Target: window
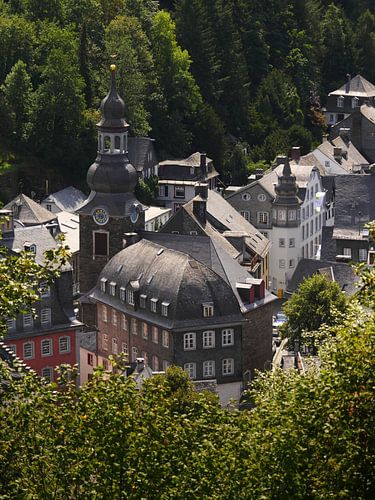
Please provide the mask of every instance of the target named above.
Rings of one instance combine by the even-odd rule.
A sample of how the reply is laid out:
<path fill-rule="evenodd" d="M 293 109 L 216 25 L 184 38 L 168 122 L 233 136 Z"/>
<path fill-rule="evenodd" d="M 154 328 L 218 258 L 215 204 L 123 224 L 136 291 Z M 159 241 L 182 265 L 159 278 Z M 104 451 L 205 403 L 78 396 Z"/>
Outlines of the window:
<path fill-rule="evenodd" d="M 243 193 L 242 195 L 242 199 L 245 201 L 249 201 L 251 199 L 251 195 L 248 193 Z"/>
<path fill-rule="evenodd" d="M 222 331 L 222 346 L 229 346 L 234 345 L 234 333 L 233 329 L 225 329 L 223 330 Z"/>
<path fill-rule="evenodd" d="M 258 224 L 268 224 L 269 222 L 269 212 L 258 212 L 257 214 Z"/>
<path fill-rule="evenodd" d="M 102 309 L 102 321 L 107 323 L 108 319 L 107 307 L 103 305 L 101 309 Z"/>
<path fill-rule="evenodd" d="M 87 363 L 89 366 L 93 366 L 94 362 L 94 357 L 92 353 L 87 353 Z"/>
<path fill-rule="evenodd" d="M 109 371 L 109 364 L 107 359 L 103 359 L 102 361 L 103 365 L 103 369 L 106 371 Z"/>
<path fill-rule="evenodd" d="M 329 160 L 325 160 L 325 168 L 330 168 L 330 161 Z"/>
<path fill-rule="evenodd" d="M 108 335 L 106 334 L 102 334 L 102 349 L 106 351 L 108 350 Z"/>
<path fill-rule="evenodd" d="M 162 312 L 161 310 L 162 316 L 167 317 L 168 317 L 168 313 L 169 305 L 171 305 L 167 302 L 162 302 Z"/>
<path fill-rule="evenodd" d="M 24 328 L 28 328 L 33 326 L 33 318 L 31 313 L 27 313 L 23 315 L 23 324 Z"/>
<path fill-rule="evenodd" d="M 66 336 L 63 336 L 59 338 L 59 353 L 69 353 L 70 351 L 70 337 Z"/>
<path fill-rule="evenodd" d="M 127 303 L 130 305 L 134 306 L 135 302 L 134 301 L 134 293 L 132 289 L 127 289 L 126 291 Z"/>
<path fill-rule="evenodd" d="M 343 255 L 346 256 L 351 257 L 351 248 L 343 248 Z"/>
<path fill-rule="evenodd" d="M 289 268 L 294 268 L 295 266 L 295 261 L 294 259 L 290 259 L 289 262 Z"/>
<path fill-rule="evenodd" d="M 260 194 L 258 194 L 258 201 L 262 202 L 266 201 L 266 195 L 262 193 Z"/>
<path fill-rule="evenodd" d="M 152 357 L 152 363 L 153 371 L 159 371 L 159 360 L 158 356 L 154 355 Z"/>
<path fill-rule="evenodd" d="M 195 235 L 196 236 L 197 235 L 197 231 L 190 231 L 190 235 Z"/>
<path fill-rule="evenodd" d="M 148 337 L 148 326 L 146 322 L 143 322 L 142 325 L 142 337 L 145 339 L 149 338 Z"/>
<path fill-rule="evenodd" d="M 138 333 L 138 325 L 137 320 L 136 318 L 132 318 L 131 321 L 131 333 L 135 335 L 139 334 Z"/>
<path fill-rule="evenodd" d="M 281 221 L 285 221 L 286 219 L 286 210 L 278 210 L 278 219 Z"/>
<path fill-rule="evenodd" d="M 52 205 L 50 204 L 46 204 L 46 208 L 48 211 L 52 211 Z"/>
<path fill-rule="evenodd" d="M 44 367 L 42 370 L 41 375 L 42 377 L 50 382 L 53 380 L 53 371 L 52 367 Z"/>
<path fill-rule="evenodd" d="M 116 284 L 115 282 L 111 282 L 109 285 L 109 291 L 110 295 L 115 296 L 116 294 Z"/>
<path fill-rule="evenodd" d="M 167 197 L 168 195 L 168 185 L 159 185 L 159 197 Z"/>
<path fill-rule="evenodd" d="M 279 259 L 279 268 L 285 268 L 285 259 Z"/>
<path fill-rule="evenodd" d="M 182 204 L 183 203 L 174 203 L 174 213 L 175 213 L 181 208 Z M 172 234 L 179 234 L 179 231 L 172 231 Z"/>
<path fill-rule="evenodd" d="M 165 348 L 169 348 L 169 332 L 165 330 L 163 330 L 162 333 L 162 344 Z"/>
<path fill-rule="evenodd" d="M 344 98 L 345 97 L 341 96 L 337 98 L 337 107 L 341 108 L 344 107 Z"/>
<path fill-rule="evenodd" d="M 49 308 L 44 308 L 46 309 L 41 309 L 41 313 L 40 318 L 42 326 L 43 325 L 47 325 L 51 324 L 51 309 Z"/>
<path fill-rule="evenodd" d="M 108 246 L 109 234 L 106 232 L 94 232 L 94 237 L 93 252 L 94 256 L 107 256 L 108 254 Z"/>
<path fill-rule="evenodd" d="M 106 278 L 101 278 L 100 282 L 100 286 L 101 292 L 105 293 L 106 292 L 106 288 L 107 280 Z"/>
<path fill-rule="evenodd" d="M 222 359 L 222 374 L 225 375 L 230 375 L 234 373 L 234 361 L 232 358 Z"/>
<path fill-rule="evenodd" d="M 129 354 L 128 348 L 128 344 L 125 342 L 123 342 L 122 345 L 122 351 L 127 358 Z"/>
<path fill-rule="evenodd" d="M 240 211 L 241 216 L 247 221 L 250 221 L 250 212 L 248 211 Z"/>
<path fill-rule="evenodd" d="M 121 318 L 121 328 L 126 331 L 128 331 L 128 322 L 124 313 L 123 315 L 122 313 Z"/>
<path fill-rule="evenodd" d="M 192 363 L 185 363 L 184 366 L 184 371 L 186 371 L 191 379 L 194 379 L 196 376 L 196 363 Z"/>
<path fill-rule="evenodd" d="M 288 219 L 291 221 L 295 221 L 296 219 L 296 210 L 289 210 L 288 213 Z"/>
<path fill-rule="evenodd" d="M 152 342 L 156 343 L 157 344 L 159 340 L 159 333 L 158 328 L 154 326 L 153 328 L 152 326 Z"/>
<path fill-rule="evenodd" d="M 185 187 L 183 186 L 175 186 L 175 198 L 184 198 L 185 196 Z"/>
<path fill-rule="evenodd" d="M 305 238 L 305 226 L 302 226 L 302 240 L 306 239 Z"/>
<path fill-rule="evenodd" d="M 203 377 L 214 377 L 215 375 L 215 362 L 212 360 L 208 360 L 210 361 L 204 361 L 203 364 Z"/>
<path fill-rule="evenodd" d="M 354 97 L 353 99 L 352 97 L 352 107 L 353 109 L 359 107 L 359 99 L 358 97 Z"/>
<path fill-rule="evenodd" d="M 23 344 L 23 355 L 24 359 L 30 359 L 34 358 L 34 342 L 27 342 Z"/>
<path fill-rule="evenodd" d="M 363 262 L 367 262 L 367 256 L 368 254 L 367 249 L 360 248 L 359 251 L 359 261 Z"/>
<path fill-rule="evenodd" d="M 50 296 L 50 286 L 45 282 L 44 282 L 40 284 L 40 292 L 41 298 L 46 298 Z"/>
<path fill-rule="evenodd" d="M 116 310 L 113 310 L 113 308 L 111 313 L 112 319 L 112 323 L 115 327 L 117 324 L 117 314 Z"/>
<path fill-rule="evenodd" d="M 14 330 L 16 327 L 16 320 L 14 319 L 7 319 L 6 322 L 8 331 Z"/>
<path fill-rule="evenodd" d="M 150 305 L 151 311 L 156 313 L 157 311 L 157 307 L 158 299 L 154 298 L 151 298 Z"/>
<path fill-rule="evenodd" d="M 132 362 L 135 362 L 137 359 L 138 355 L 138 351 L 137 347 L 132 347 Z"/>
<path fill-rule="evenodd" d="M 118 342 L 117 338 L 112 338 L 112 354 L 118 354 Z"/>
<path fill-rule="evenodd" d="M 43 357 L 46 356 L 50 356 L 53 354 L 52 347 L 52 339 L 43 339 L 41 342 L 41 354 Z"/>
<path fill-rule="evenodd" d="M 126 291 L 124 287 L 120 287 L 120 300 L 124 302 L 125 302 L 126 298 Z"/>
<path fill-rule="evenodd" d="M 203 317 L 212 317 L 214 314 L 214 307 L 212 303 L 208 303 L 206 304 L 202 304 L 203 308 Z"/>
<path fill-rule="evenodd" d="M 196 348 L 196 333 L 192 332 L 194 333 L 189 332 L 184 334 L 184 350 L 195 350 Z"/>
<path fill-rule="evenodd" d="M 313 228 L 313 221 L 310 221 L 310 236 L 312 236 L 314 231 Z"/>
<path fill-rule="evenodd" d="M 279 246 L 280 248 L 284 248 L 285 246 L 285 238 L 279 238 Z"/>
<path fill-rule="evenodd" d="M 147 301 L 147 295 L 143 294 L 141 294 L 140 297 L 140 307 L 144 309 L 145 307 L 146 309 Z"/>
<path fill-rule="evenodd" d="M 294 248 L 295 246 L 295 240 L 294 238 L 290 238 L 289 241 L 289 246 L 290 248 Z"/>
<path fill-rule="evenodd" d="M 203 334 L 203 348 L 214 348 L 215 346 L 215 332 L 213 331 L 204 331 Z"/>

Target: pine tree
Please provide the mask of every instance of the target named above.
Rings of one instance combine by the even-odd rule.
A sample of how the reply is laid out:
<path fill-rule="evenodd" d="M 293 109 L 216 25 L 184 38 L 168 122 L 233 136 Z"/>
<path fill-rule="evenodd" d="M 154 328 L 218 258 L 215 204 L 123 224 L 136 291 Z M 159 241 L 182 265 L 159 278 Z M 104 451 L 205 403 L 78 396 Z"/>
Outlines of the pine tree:
<path fill-rule="evenodd" d="M 367 9 L 359 18 L 356 24 L 355 41 L 356 39 L 356 57 L 358 69 L 361 74 L 372 82 L 375 82 L 375 66 L 369 61 L 374 61 L 375 57 L 375 14 L 373 14 Z"/>

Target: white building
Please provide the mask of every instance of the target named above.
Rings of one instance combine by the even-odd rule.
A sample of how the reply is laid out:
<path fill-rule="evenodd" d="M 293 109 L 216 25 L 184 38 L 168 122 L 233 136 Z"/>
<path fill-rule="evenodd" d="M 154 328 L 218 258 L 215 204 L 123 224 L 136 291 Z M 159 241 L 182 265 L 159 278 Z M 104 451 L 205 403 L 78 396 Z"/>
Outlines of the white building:
<path fill-rule="evenodd" d="M 158 207 L 154 206 L 150 206 L 145 212 L 145 231 L 158 231 L 168 220 L 172 216 L 172 212 L 171 208 Z"/>

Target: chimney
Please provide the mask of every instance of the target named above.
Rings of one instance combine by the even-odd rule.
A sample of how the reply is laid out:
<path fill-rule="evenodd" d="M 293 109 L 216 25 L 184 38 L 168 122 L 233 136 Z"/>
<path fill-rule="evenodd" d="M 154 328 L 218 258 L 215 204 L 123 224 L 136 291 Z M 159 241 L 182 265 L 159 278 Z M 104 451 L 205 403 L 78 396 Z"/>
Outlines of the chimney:
<path fill-rule="evenodd" d="M 347 80 L 345 88 L 345 92 L 348 93 L 350 92 L 350 87 L 351 75 L 349 74 L 346 75 L 347 79 Z"/>
<path fill-rule="evenodd" d="M 328 141 L 328 135 L 324 134 L 322 136 L 322 143 L 324 143 Z"/>
<path fill-rule="evenodd" d="M 207 160 L 206 153 L 200 153 L 200 166 L 201 178 L 204 179 L 206 178 L 207 174 Z"/>
<path fill-rule="evenodd" d="M 342 127 L 339 130 L 339 135 L 346 143 L 350 142 L 350 128 L 346 128 Z"/>
<path fill-rule="evenodd" d="M 261 179 L 264 175 L 264 171 L 261 169 L 255 169 L 254 172 L 255 178 L 256 180 Z"/>
<path fill-rule="evenodd" d="M 297 163 L 299 163 L 301 156 L 301 148 L 299 147 L 292 147 L 291 154 L 291 160 L 293 160 Z"/>
<path fill-rule="evenodd" d="M 285 163 L 285 158 L 287 157 L 283 156 L 277 156 L 276 159 L 276 166 L 278 166 Z"/>
<path fill-rule="evenodd" d="M 123 235 L 122 246 L 123 244 L 123 249 L 128 247 L 140 241 L 141 239 L 141 237 L 139 233 L 134 232 L 130 232 L 128 233 L 124 233 Z"/>
<path fill-rule="evenodd" d="M 14 235 L 14 226 L 13 211 L 11 210 L 2 209 L 1 211 L 0 209 L 0 221 L 1 231 L 3 238 L 7 238 L 15 236 Z M 9 219 L 5 221 L 4 222 L 4 218 Z"/>
<path fill-rule="evenodd" d="M 136 358 L 136 369 L 138 373 L 142 371 L 144 369 L 145 365 L 145 359 L 141 357 L 137 357 L 139 358 Z"/>
<path fill-rule="evenodd" d="M 340 147 L 334 147 L 333 149 L 334 159 L 339 163 L 343 162 L 342 161 L 342 148 Z"/>
<path fill-rule="evenodd" d="M 193 213 L 198 220 L 204 225 L 206 222 L 206 211 L 207 207 L 208 189 L 208 185 L 205 183 L 197 183 L 195 186 L 195 191 L 196 195 L 193 201 Z"/>

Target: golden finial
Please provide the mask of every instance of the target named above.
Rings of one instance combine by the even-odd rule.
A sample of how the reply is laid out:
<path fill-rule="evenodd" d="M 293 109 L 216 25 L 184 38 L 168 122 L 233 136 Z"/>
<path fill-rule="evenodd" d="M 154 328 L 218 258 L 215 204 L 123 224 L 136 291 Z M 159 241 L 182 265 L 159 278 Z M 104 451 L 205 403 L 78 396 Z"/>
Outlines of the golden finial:
<path fill-rule="evenodd" d="M 116 69 L 116 65 L 115 64 L 111 64 L 110 67 L 111 71 L 115 71 Z"/>

